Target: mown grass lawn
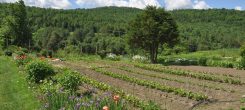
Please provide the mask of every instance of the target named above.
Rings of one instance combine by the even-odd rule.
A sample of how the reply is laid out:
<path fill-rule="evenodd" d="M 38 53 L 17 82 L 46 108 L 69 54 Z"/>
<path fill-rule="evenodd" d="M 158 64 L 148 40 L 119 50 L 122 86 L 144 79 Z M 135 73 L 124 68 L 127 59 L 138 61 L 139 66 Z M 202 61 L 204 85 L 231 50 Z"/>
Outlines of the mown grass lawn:
<path fill-rule="evenodd" d="M 23 73 L 19 73 L 18 69 L 19 69 L 11 59 L 12 58 L 4 57 L 0 56 L 0 110 L 33 110 L 38 109 L 39 104 L 38 103 L 38 99 L 35 98 L 32 91 L 29 88 L 28 90 L 28 85 L 25 79 L 25 75 Z"/>

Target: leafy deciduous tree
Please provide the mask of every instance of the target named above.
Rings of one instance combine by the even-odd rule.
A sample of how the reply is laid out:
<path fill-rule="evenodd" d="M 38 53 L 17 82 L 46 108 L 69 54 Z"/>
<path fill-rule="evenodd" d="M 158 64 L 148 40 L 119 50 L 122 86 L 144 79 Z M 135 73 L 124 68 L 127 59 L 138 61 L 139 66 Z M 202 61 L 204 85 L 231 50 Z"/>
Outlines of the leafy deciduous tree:
<path fill-rule="evenodd" d="M 170 45 L 171 45 L 175 44 L 178 39 L 178 32 L 176 23 L 173 18 L 172 18 L 170 13 L 166 12 L 163 8 L 159 8 L 152 6 L 147 6 L 143 13 L 139 14 L 136 19 L 132 21 L 129 25 L 130 29 L 129 30 L 130 37 L 128 39 L 129 43 L 132 47 L 136 47 L 141 48 L 145 50 L 150 53 L 150 59 L 152 63 L 157 63 L 157 60 L 158 48 L 161 44 L 166 43 Z"/>

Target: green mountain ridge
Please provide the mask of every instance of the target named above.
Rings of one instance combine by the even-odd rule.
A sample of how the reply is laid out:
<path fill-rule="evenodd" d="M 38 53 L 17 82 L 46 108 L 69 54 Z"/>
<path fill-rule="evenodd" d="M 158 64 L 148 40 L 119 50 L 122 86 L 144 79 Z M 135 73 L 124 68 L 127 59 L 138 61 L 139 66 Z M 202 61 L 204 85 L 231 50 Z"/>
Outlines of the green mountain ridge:
<path fill-rule="evenodd" d="M 28 20 L 31 27 L 34 39 L 41 48 L 45 47 L 49 45 L 46 39 L 52 40 L 52 35 L 57 37 L 61 39 L 56 42 L 61 44 L 61 48 L 65 41 L 66 42 L 76 45 L 83 44 L 84 49 L 93 48 L 92 51 L 87 53 L 93 53 L 95 50 L 94 43 L 95 45 L 99 38 L 93 39 L 98 36 L 110 39 L 117 39 L 119 36 L 120 42 L 127 34 L 127 27 L 129 22 L 136 17 L 136 15 L 142 11 L 142 10 L 134 8 L 120 7 L 103 7 L 91 9 L 76 9 L 64 10 L 50 9 L 31 7 L 27 7 Z M 236 48 L 240 47 L 245 40 L 245 11 L 241 11 L 224 9 L 218 9 L 200 10 L 189 9 L 185 10 L 179 10 L 169 11 L 175 19 L 178 25 L 178 28 L 180 32 L 180 36 L 181 46 L 183 46 L 190 51 L 203 50 L 208 50 L 224 48 Z M 1 23 L 0 30 L 3 25 L 3 19 L 11 13 L 9 8 L 11 4 L 1 3 L 0 6 L 0 25 Z M 122 47 L 126 47 L 124 43 Z M 85 47 L 89 45 L 91 47 Z"/>

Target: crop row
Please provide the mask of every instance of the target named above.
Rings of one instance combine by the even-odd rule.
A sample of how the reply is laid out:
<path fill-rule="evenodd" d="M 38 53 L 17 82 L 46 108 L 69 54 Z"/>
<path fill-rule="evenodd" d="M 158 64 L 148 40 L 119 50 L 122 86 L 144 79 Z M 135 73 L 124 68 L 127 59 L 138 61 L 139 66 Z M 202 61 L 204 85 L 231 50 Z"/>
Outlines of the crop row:
<path fill-rule="evenodd" d="M 112 92 L 117 94 L 119 95 L 126 100 L 131 103 L 135 106 L 140 108 L 144 110 L 160 110 L 160 107 L 159 107 L 155 104 L 151 102 L 146 102 L 132 95 L 127 94 L 123 91 L 117 88 L 115 88 L 104 83 L 100 82 L 97 81 L 87 77 L 83 75 L 81 77 L 81 81 L 84 83 L 91 85 L 94 87 L 95 87 L 103 91 L 112 91 Z"/>
<path fill-rule="evenodd" d="M 205 84 L 193 83 L 180 80 L 166 77 L 162 77 L 154 74 L 148 74 L 140 72 L 134 71 L 124 66 L 125 67 L 120 67 L 117 69 L 123 70 L 128 72 L 142 75 L 151 77 L 156 78 L 162 79 L 165 80 L 172 81 L 180 83 L 187 83 L 193 85 L 195 85 L 208 88 L 217 90 L 221 90 L 231 92 L 235 92 L 233 91 L 229 91 L 224 88 L 213 86 L 207 85 Z"/>
<path fill-rule="evenodd" d="M 105 75 L 107 75 L 111 77 L 116 78 L 133 83 L 143 86 L 149 87 L 153 89 L 162 90 L 160 91 L 171 93 L 175 93 L 176 95 L 180 95 L 182 97 L 188 97 L 189 99 L 193 99 L 198 101 L 201 100 L 206 100 L 208 97 L 206 95 L 198 93 L 194 93 L 190 91 L 185 90 L 180 88 L 176 88 L 168 86 L 165 86 L 159 83 L 151 81 L 143 80 L 133 77 L 130 77 L 126 75 L 118 74 L 108 71 L 105 70 L 105 69 L 94 67 L 92 67 L 93 70 L 97 72 L 101 73 Z"/>
<path fill-rule="evenodd" d="M 203 80 L 207 80 L 216 82 L 225 83 L 234 84 L 239 85 L 243 83 L 238 79 L 235 79 L 228 77 L 221 78 L 213 75 L 209 75 L 204 73 L 198 73 L 187 71 L 181 70 L 177 70 L 166 68 L 162 67 L 164 68 L 157 67 L 153 65 L 139 64 L 134 64 L 134 66 L 140 68 L 148 70 L 156 71 L 157 72 L 161 72 L 167 74 L 179 75 L 180 76 L 190 77 Z"/>

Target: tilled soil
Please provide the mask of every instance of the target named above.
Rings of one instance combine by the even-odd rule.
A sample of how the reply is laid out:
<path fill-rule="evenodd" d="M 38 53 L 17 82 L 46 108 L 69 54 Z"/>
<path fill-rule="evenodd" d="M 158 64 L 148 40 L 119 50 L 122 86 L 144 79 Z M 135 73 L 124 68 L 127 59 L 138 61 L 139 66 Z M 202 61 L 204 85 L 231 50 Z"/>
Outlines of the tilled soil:
<path fill-rule="evenodd" d="M 186 98 L 177 96 L 173 94 L 166 93 L 158 90 L 152 89 L 142 86 L 141 86 L 124 81 L 114 78 L 98 73 L 89 69 L 87 64 L 83 64 L 79 63 L 79 65 L 70 63 L 64 63 L 62 64 L 66 66 L 64 67 L 68 67 L 88 76 L 89 77 L 105 83 L 110 85 L 114 87 L 120 88 L 125 91 L 125 92 L 136 96 L 144 100 L 153 101 L 160 105 L 162 109 L 173 110 L 189 110 L 193 105 L 197 103 L 197 102 Z"/>
<path fill-rule="evenodd" d="M 229 75 L 242 78 L 242 80 L 245 80 L 245 70 L 240 70 L 229 68 L 214 67 L 210 67 L 194 66 L 170 66 L 168 67 L 174 68 L 186 70 L 197 71 L 201 72 L 205 72 L 217 74 L 222 75 L 226 75 L 230 76 Z"/>
<path fill-rule="evenodd" d="M 91 63 L 83 62 L 64 62 L 60 65 L 71 68 L 80 72 L 92 78 L 105 83 L 114 87 L 120 88 L 127 93 L 132 94 L 144 100 L 151 100 L 155 102 L 160 105 L 162 109 L 173 110 L 187 110 L 191 109 L 202 110 L 222 110 L 231 109 L 231 108 L 235 110 L 240 108 L 240 106 L 245 105 L 240 102 L 241 96 L 245 94 L 245 85 L 235 85 L 204 80 L 197 79 L 193 78 L 168 74 L 137 68 L 130 64 L 123 62 L 114 62 L 96 61 Z M 199 102 L 186 98 L 175 95 L 171 93 L 168 93 L 138 85 L 104 75 L 89 69 L 91 65 L 95 65 L 101 67 L 105 67 L 103 68 L 107 70 L 118 74 L 122 74 L 138 78 L 139 79 L 153 81 L 157 82 L 161 84 L 173 87 L 182 88 L 193 92 L 206 94 L 209 98 L 209 101 L 202 103 L 204 102 Z M 217 76 L 222 75 L 222 76 L 227 75 L 243 78 L 244 77 L 243 72 L 245 71 L 230 69 L 222 68 L 204 67 L 200 67 L 194 66 L 192 69 L 191 66 L 186 67 L 180 66 L 171 66 L 171 68 L 176 68 L 186 70 L 195 71 L 208 72 L 213 75 L 217 74 Z M 174 81 L 165 80 L 144 75 L 133 73 L 118 69 L 118 68 L 122 66 L 126 66 L 136 72 L 140 72 L 146 74 L 152 74 L 156 75 L 160 77 L 165 77 L 184 81 L 187 83 L 181 83 Z M 208 85 L 214 88 L 200 87 L 194 84 L 196 83 Z M 216 87 L 221 88 L 226 90 L 215 90 L 215 86 Z M 232 74 L 228 71 L 234 71 L 238 74 Z M 227 72 L 223 72 L 222 70 L 227 70 Z M 229 92 L 234 91 L 236 92 Z"/>

